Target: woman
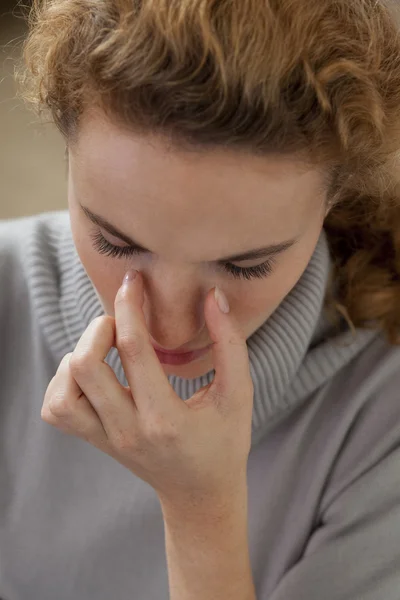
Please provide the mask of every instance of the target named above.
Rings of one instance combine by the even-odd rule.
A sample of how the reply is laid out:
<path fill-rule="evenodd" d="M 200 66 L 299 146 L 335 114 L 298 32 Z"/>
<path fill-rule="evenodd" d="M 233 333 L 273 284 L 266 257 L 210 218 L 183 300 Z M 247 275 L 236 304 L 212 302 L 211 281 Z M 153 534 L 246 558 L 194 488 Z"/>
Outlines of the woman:
<path fill-rule="evenodd" d="M 400 145 L 400 43 L 397 9 L 389 0 L 230 0 L 40 0 L 34 2 L 25 54 L 24 95 L 41 109 L 48 109 L 67 142 L 70 209 L 1 223 L 1 231 L 1 478 L 0 597 L 6 600 L 136 599 L 213 600 L 398 600 L 400 587 L 400 207 L 398 158 Z"/>

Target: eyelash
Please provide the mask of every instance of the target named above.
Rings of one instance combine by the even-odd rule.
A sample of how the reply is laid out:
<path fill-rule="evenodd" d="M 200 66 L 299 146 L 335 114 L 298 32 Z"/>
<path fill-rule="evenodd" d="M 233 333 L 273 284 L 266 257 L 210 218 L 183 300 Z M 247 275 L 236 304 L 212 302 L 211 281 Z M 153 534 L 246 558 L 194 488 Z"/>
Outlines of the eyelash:
<path fill-rule="evenodd" d="M 267 277 L 273 273 L 276 260 L 277 258 L 273 257 L 260 265 L 253 267 L 248 267 L 244 268 L 235 266 L 231 263 L 227 263 L 220 265 L 225 272 L 237 279 L 241 279 L 250 280 L 254 278 L 262 278 Z M 91 235 L 91 237 L 95 250 L 104 255 L 115 258 L 126 258 L 135 255 L 140 254 L 135 248 L 130 246 L 120 247 L 114 245 L 108 242 L 101 233 L 102 232 L 98 231 Z"/>

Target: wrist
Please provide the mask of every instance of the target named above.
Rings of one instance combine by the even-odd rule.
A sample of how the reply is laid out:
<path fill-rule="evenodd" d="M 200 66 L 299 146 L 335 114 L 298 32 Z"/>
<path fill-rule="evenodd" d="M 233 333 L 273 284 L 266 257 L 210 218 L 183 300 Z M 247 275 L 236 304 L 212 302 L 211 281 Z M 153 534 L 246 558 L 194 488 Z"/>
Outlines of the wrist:
<path fill-rule="evenodd" d="M 190 502 L 181 504 L 162 503 L 165 531 L 165 538 L 171 600 L 187 600 L 191 598 L 209 598 L 256 599 L 252 575 L 248 542 L 247 489 L 235 495 L 227 494 L 224 501 L 209 498 L 205 501 Z"/>
<path fill-rule="evenodd" d="M 164 520 L 166 525 L 172 530 L 184 528 L 187 529 L 198 529 L 205 532 L 209 528 L 217 532 L 220 529 L 235 529 L 239 523 L 247 523 L 247 508 L 248 494 L 246 485 L 239 489 L 233 495 L 231 491 L 225 495 L 220 495 L 217 497 L 209 495 L 202 496 L 198 495 L 196 497 L 177 502 L 172 502 L 168 499 L 160 498 L 160 502 Z"/>

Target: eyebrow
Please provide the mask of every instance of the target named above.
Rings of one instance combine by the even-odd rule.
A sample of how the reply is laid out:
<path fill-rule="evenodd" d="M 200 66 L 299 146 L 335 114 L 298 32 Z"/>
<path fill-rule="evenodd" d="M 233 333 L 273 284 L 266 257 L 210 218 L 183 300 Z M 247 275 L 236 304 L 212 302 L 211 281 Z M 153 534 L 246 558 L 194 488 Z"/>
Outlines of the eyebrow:
<path fill-rule="evenodd" d="M 251 250 L 243 253 L 221 258 L 216 261 L 217 263 L 234 262 L 257 259 L 270 256 L 275 256 L 284 252 L 297 243 L 298 237 L 284 242 Z M 151 253 L 151 251 L 142 246 L 130 237 L 123 233 L 110 223 L 103 217 L 93 212 L 89 209 L 81 204 L 80 206 L 87 217 L 92 223 L 100 227 L 113 236 L 118 238 L 128 245 L 143 253 Z"/>

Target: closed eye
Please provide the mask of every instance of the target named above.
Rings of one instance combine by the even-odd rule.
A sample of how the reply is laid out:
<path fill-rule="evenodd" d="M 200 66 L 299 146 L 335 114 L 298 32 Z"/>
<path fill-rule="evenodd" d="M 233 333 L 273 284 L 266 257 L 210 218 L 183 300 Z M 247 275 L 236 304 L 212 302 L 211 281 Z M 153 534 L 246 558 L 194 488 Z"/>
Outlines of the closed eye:
<path fill-rule="evenodd" d="M 250 280 L 254 278 L 264 278 L 270 276 L 273 272 L 277 258 L 273 256 L 262 264 L 252 267 L 239 267 L 231 263 L 219 263 L 218 266 L 226 273 L 237 279 L 241 279 Z M 99 230 L 90 235 L 95 250 L 101 254 L 114 258 L 127 258 L 136 255 L 143 254 L 138 249 L 132 246 L 115 246 L 106 240 Z"/>

